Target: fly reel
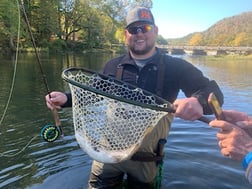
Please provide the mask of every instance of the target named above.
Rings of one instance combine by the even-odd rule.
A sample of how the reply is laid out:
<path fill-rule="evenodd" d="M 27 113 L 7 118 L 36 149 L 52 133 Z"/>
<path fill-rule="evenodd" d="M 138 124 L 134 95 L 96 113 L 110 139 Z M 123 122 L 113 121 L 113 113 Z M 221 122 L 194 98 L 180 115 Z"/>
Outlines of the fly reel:
<path fill-rule="evenodd" d="M 43 139 L 47 142 L 54 142 L 61 134 L 61 129 L 57 126 L 50 124 L 46 125 L 45 125 L 42 129 L 40 134 Z"/>

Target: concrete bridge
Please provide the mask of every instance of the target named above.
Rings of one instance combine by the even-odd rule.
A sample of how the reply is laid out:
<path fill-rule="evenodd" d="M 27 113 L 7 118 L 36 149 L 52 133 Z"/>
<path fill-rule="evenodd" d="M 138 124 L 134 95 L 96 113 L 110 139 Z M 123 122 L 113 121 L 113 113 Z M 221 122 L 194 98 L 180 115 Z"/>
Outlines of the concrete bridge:
<path fill-rule="evenodd" d="M 170 54 L 177 55 L 189 54 L 192 55 L 226 55 L 230 54 L 243 55 L 247 55 L 252 54 L 252 47 L 225 47 L 217 46 L 219 47 L 211 46 L 178 46 L 162 45 L 158 45 L 158 47 L 166 51 Z"/>

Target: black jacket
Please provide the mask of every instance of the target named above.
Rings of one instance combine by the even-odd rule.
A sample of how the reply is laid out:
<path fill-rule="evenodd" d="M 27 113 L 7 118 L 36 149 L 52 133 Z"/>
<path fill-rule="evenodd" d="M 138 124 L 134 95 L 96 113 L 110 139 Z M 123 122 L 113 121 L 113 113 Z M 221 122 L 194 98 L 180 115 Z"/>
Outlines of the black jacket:
<path fill-rule="evenodd" d="M 202 106 L 204 110 L 204 114 L 212 114 L 212 112 L 207 104 L 207 100 L 209 93 L 214 92 L 218 99 L 221 105 L 223 104 L 223 95 L 218 85 L 214 80 L 210 80 L 204 76 L 203 76 L 202 72 L 190 63 L 182 59 L 178 58 L 172 57 L 164 53 L 157 49 L 156 55 L 140 70 L 131 57 L 129 53 L 116 58 L 109 61 L 105 66 L 103 70 L 103 74 L 118 78 L 126 82 L 137 86 L 159 96 L 172 103 L 176 100 L 180 89 L 183 91 L 186 97 L 190 97 L 193 96 L 197 97 Z"/>

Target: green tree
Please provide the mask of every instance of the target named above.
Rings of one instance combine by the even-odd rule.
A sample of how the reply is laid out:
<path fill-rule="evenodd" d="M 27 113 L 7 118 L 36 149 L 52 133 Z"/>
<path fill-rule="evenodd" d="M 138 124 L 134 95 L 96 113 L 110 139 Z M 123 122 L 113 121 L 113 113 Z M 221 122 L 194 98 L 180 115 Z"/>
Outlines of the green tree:
<path fill-rule="evenodd" d="M 34 33 L 34 37 L 40 46 L 40 42 L 47 40 L 48 41 L 52 35 L 54 35 L 58 33 L 60 29 L 58 18 L 59 0 L 36 0 L 32 6 L 30 6 L 30 12 L 31 14 L 29 19 Z"/>
<path fill-rule="evenodd" d="M 160 35 L 158 35 L 157 38 L 157 44 L 160 45 L 168 45 L 168 41 L 165 39 Z"/>
<path fill-rule="evenodd" d="M 1 46 L 7 51 L 15 51 L 16 45 L 17 42 L 21 42 L 17 39 L 18 31 L 21 37 L 22 35 L 23 27 L 21 23 L 21 19 L 19 15 L 19 10 L 20 12 L 18 1 L 1 0 L 0 9 L 0 46 Z"/>
<path fill-rule="evenodd" d="M 122 41 L 118 31 L 124 31 L 126 13 L 129 8 L 136 5 L 142 5 L 152 8 L 152 0 L 69 0 L 16 0 L 18 1 L 1 0 L 0 9 L 0 46 L 14 48 L 16 41 L 22 41 L 25 48 L 31 46 L 27 27 L 23 19 L 21 19 L 18 9 L 18 3 L 23 4 L 28 18 L 35 41 L 38 46 L 50 46 L 50 40 L 54 40 L 58 38 L 57 46 L 66 44 L 71 45 L 77 42 L 88 48 L 99 47 L 105 47 L 113 43 L 117 43 Z M 17 39 L 17 32 L 22 30 L 20 40 Z M 19 30 L 18 27 L 19 20 L 22 22 Z"/>

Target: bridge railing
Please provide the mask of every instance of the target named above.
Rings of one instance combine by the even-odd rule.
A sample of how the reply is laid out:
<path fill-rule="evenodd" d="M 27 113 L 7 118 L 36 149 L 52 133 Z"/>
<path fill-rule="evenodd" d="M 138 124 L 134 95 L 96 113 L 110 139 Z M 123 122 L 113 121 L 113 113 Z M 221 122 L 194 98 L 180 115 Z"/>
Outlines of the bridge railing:
<path fill-rule="evenodd" d="M 175 49 L 192 50 L 213 50 L 218 51 L 216 50 L 233 51 L 252 51 L 252 47 L 248 46 L 231 47 L 229 46 L 189 46 L 187 45 L 183 46 L 179 46 L 163 45 L 156 45 L 160 48 L 165 49 Z"/>

